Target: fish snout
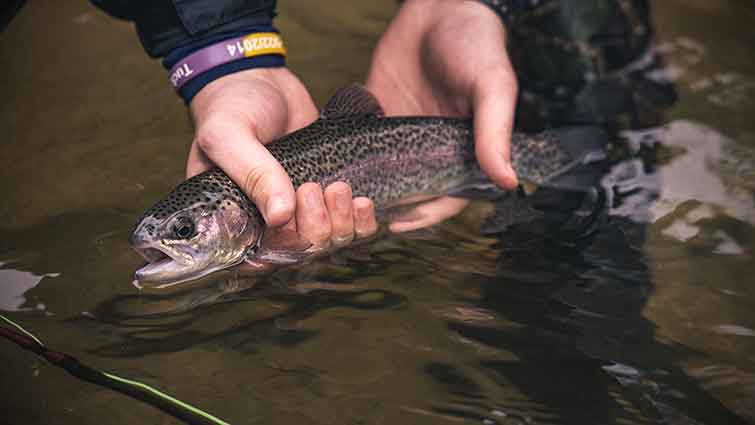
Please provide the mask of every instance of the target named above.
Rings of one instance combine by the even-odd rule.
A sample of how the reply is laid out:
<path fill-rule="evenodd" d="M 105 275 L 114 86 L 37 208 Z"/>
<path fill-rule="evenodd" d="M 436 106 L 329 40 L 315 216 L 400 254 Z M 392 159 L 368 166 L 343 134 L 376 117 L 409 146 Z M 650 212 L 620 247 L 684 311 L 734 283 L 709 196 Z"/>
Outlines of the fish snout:
<path fill-rule="evenodd" d="M 129 236 L 129 244 L 136 249 L 147 247 L 153 243 L 155 239 L 155 231 L 156 227 L 154 223 L 153 223 L 143 221 L 137 225 Z"/>
<path fill-rule="evenodd" d="M 133 248 L 137 249 L 143 247 L 147 245 L 149 241 L 145 237 L 144 232 L 138 231 L 141 229 L 135 229 L 131 234 L 128 239 L 129 243 Z"/>

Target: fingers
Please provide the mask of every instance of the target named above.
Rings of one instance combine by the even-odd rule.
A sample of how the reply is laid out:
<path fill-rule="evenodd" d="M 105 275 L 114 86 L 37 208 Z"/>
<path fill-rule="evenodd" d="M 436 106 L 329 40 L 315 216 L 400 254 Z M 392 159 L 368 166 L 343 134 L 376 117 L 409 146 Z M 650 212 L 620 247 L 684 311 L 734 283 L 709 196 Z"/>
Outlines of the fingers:
<path fill-rule="evenodd" d="M 330 184 L 324 191 L 316 183 L 305 183 L 296 190 L 296 231 L 319 249 L 348 246 L 354 239 L 365 238 L 371 236 L 377 232 L 378 226 L 372 201 L 363 197 L 352 199 L 352 192 L 348 184 L 341 182 Z"/>
<path fill-rule="evenodd" d="M 357 238 L 359 239 L 368 237 L 373 235 L 377 232 L 378 228 L 373 202 L 369 199 L 365 197 L 360 197 L 353 199 L 352 203 L 354 211 L 354 230 Z"/>
<path fill-rule="evenodd" d="M 187 179 L 212 168 L 213 164 L 201 150 L 196 143 L 192 143 L 187 161 L 186 174 Z"/>
<path fill-rule="evenodd" d="M 333 246 L 338 247 L 348 245 L 354 238 L 354 231 L 355 227 L 352 200 L 352 192 L 350 186 L 343 182 L 336 182 L 326 188 L 324 194 L 325 202 L 330 215 L 332 232 L 330 239 Z"/>
<path fill-rule="evenodd" d="M 505 30 L 498 16 L 489 8 L 477 2 L 434 2 L 430 8 L 424 1 L 405 2 L 375 49 L 368 78 L 368 86 L 381 102 L 387 114 L 473 116 L 475 123 L 476 155 L 483 170 L 496 184 L 506 189 L 513 189 L 517 183 L 516 175 L 510 164 L 510 144 L 517 91 L 516 77 L 507 55 Z"/>
<path fill-rule="evenodd" d="M 214 164 L 218 166 L 236 182 L 259 209 L 268 225 L 278 227 L 288 222 L 294 217 L 295 193 L 289 177 L 284 170 L 263 145 L 286 133 L 299 128 L 316 118 L 317 111 L 307 90 L 291 72 L 284 68 L 261 69 L 238 72 L 218 79 L 205 86 L 191 102 L 191 110 L 196 130 L 187 165 L 187 175 L 191 176 L 207 169 Z"/>
<path fill-rule="evenodd" d="M 310 241 L 315 247 L 324 248 L 329 246 L 332 226 L 330 218 L 324 199 L 322 190 L 318 184 L 314 183 L 305 183 L 299 187 L 296 193 L 297 208 L 296 209 L 296 229 L 299 234 Z"/>
<path fill-rule="evenodd" d="M 466 207 L 469 201 L 461 198 L 443 197 L 438 199 L 424 203 L 397 217 L 395 217 L 389 225 L 389 230 L 397 233 L 415 230 L 431 226 L 439 223 L 457 214 Z"/>
<path fill-rule="evenodd" d="M 294 190 L 288 175 L 266 148 L 261 144 L 250 128 L 238 122 L 226 118 L 222 120 L 206 121 L 197 129 L 195 143 L 208 159 L 221 168 L 234 180 L 258 207 L 268 225 L 275 227 L 285 224 L 292 218 L 295 205 Z"/>
<path fill-rule="evenodd" d="M 505 67 L 492 70 L 478 78 L 473 93 L 475 148 L 476 157 L 483 171 L 499 186 L 506 189 L 514 189 L 517 184 L 516 174 L 511 165 L 511 142 L 517 87 L 513 71 L 508 72 Z"/>

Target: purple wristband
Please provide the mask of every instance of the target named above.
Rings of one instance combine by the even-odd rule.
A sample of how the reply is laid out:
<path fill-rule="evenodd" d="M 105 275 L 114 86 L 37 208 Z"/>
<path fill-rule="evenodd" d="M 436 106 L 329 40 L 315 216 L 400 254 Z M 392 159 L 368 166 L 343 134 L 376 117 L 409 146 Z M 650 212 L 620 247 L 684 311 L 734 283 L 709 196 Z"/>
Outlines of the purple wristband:
<path fill-rule="evenodd" d="M 281 38 L 279 34 L 274 32 L 259 32 L 240 37 L 232 38 L 201 49 L 178 61 L 171 69 L 169 78 L 173 87 L 178 90 L 189 81 L 213 68 L 226 63 L 246 58 L 263 55 L 275 55 L 286 56 L 286 51 Z"/>

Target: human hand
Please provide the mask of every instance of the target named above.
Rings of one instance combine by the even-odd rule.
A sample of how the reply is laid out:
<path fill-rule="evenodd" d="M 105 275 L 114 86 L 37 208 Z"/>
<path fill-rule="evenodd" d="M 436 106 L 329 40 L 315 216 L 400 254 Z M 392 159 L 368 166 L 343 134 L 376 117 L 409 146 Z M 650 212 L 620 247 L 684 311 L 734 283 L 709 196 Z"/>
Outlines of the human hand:
<path fill-rule="evenodd" d="M 464 117 L 474 116 L 475 149 L 478 162 L 487 175 L 502 188 L 511 189 L 517 186 L 516 176 L 510 164 L 510 144 L 517 90 L 516 78 L 509 61 L 505 45 L 505 32 L 500 18 L 489 8 L 476 1 L 444 0 L 406 0 L 376 47 L 367 81 L 367 87 L 378 99 L 387 115 L 434 115 Z M 462 199 L 446 197 L 420 205 L 389 225 L 393 232 L 407 231 L 432 225 L 458 213 L 468 202 Z"/>
<path fill-rule="evenodd" d="M 235 181 L 260 210 L 268 226 L 273 228 L 283 226 L 296 231 L 318 248 L 347 245 L 353 238 L 371 236 L 377 229 L 372 202 L 365 198 L 352 199 L 351 190 L 346 183 L 333 183 L 324 190 L 314 183 L 304 184 L 295 192 L 290 179 L 283 168 L 263 145 L 276 138 L 305 126 L 317 118 L 318 112 L 308 92 L 296 76 L 285 68 L 267 68 L 249 70 L 227 75 L 207 85 L 194 97 L 190 108 L 195 127 L 195 136 L 190 149 L 186 174 L 190 177 L 217 165 Z"/>

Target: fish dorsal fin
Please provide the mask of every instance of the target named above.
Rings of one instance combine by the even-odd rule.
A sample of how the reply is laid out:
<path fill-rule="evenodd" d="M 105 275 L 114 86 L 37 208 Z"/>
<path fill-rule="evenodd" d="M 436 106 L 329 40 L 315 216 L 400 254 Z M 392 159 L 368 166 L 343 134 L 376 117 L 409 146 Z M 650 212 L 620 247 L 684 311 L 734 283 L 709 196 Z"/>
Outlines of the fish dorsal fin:
<path fill-rule="evenodd" d="M 339 89 L 327 103 L 323 109 L 321 115 L 321 119 L 332 119 L 355 115 L 365 115 L 384 116 L 382 108 L 376 98 L 361 84 L 355 83 L 346 87 Z"/>

